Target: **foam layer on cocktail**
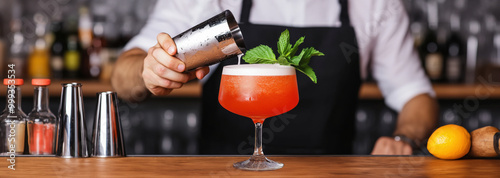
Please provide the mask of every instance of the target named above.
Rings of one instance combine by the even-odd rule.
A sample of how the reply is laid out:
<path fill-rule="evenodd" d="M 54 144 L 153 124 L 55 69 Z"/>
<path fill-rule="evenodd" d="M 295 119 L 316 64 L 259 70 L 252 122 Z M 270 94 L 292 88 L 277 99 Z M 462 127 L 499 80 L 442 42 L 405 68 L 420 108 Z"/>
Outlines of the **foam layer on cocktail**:
<path fill-rule="evenodd" d="M 229 75 L 250 76 L 276 76 L 291 75 L 295 75 L 295 68 L 291 66 L 285 66 L 277 64 L 244 64 L 240 65 L 232 65 L 224 66 L 222 74 L 225 75 Z"/>

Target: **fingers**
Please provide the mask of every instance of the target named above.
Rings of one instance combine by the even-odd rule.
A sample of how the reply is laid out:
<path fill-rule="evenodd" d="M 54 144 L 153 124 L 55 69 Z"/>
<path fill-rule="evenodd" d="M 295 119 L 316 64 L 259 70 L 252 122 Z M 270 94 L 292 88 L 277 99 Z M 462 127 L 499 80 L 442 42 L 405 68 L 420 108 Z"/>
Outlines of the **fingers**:
<path fill-rule="evenodd" d="M 183 83 L 177 82 L 159 77 L 151 71 L 150 70 L 147 70 L 143 71 L 143 77 L 145 85 L 152 94 L 157 95 L 167 95 L 173 90 L 171 89 L 176 89 L 182 87 Z"/>
<path fill-rule="evenodd" d="M 411 146 L 404 142 L 400 141 L 395 141 L 393 138 L 389 137 L 380 137 L 375 144 L 374 149 L 373 149 L 371 154 L 374 155 L 410 155 L 412 154 L 412 150 Z"/>
<path fill-rule="evenodd" d="M 157 39 L 158 43 L 160 46 L 162 48 L 171 55 L 175 55 L 176 51 L 176 47 L 175 43 L 172 38 L 171 38 L 169 34 L 165 33 L 161 33 L 157 35 Z"/>
<path fill-rule="evenodd" d="M 197 69 L 196 70 L 195 72 L 197 73 L 195 74 L 197 78 L 197 79 L 201 80 L 202 79 L 209 73 L 210 69 L 208 66 L 206 67 L 201 67 Z"/>
<path fill-rule="evenodd" d="M 158 44 L 152 47 L 148 50 L 148 54 L 144 60 L 144 64 L 142 74 L 143 80 L 145 85 L 148 89 L 152 93 L 156 95 L 166 95 L 170 93 L 174 89 L 180 88 L 185 83 L 190 79 L 190 74 L 183 73 L 185 69 L 184 63 L 177 58 L 170 54 L 175 54 L 175 44 L 168 34 L 163 33 L 158 35 Z M 174 53 L 169 53 L 162 48 L 165 47 L 168 51 L 172 46 L 174 49 Z"/>
<path fill-rule="evenodd" d="M 404 144 L 401 155 L 412 155 L 413 153 L 412 147 L 410 145 L 406 144 Z"/>
<path fill-rule="evenodd" d="M 157 37 L 158 43 L 148 50 L 148 54 L 144 60 L 144 63 L 142 75 L 144 82 L 149 91 L 156 95 L 167 95 L 174 89 L 182 87 L 184 83 L 196 78 L 201 79 L 209 73 L 209 67 L 201 67 L 189 72 L 185 73 L 186 67 L 182 61 L 174 56 L 176 52 L 176 47 L 174 42 L 168 34 L 164 33 L 160 33 Z"/>
<path fill-rule="evenodd" d="M 150 48 L 148 55 L 150 55 L 159 63 L 165 67 L 170 68 L 168 69 L 174 70 L 178 72 L 184 72 L 185 68 L 185 64 L 182 61 L 175 57 L 168 54 L 163 48 L 159 47 L 159 45 L 153 46 L 155 47 Z"/>

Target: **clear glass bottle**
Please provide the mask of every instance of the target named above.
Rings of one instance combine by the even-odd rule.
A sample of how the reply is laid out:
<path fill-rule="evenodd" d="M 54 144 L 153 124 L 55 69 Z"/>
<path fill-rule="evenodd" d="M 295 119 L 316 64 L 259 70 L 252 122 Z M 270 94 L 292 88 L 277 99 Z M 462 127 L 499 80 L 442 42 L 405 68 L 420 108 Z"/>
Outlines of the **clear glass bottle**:
<path fill-rule="evenodd" d="M 49 106 L 49 101 L 48 90 L 47 86 L 50 85 L 50 79 L 32 79 L 32 83 L 35 87 L 34 92 L 34 107 L 32 111 L 28 114 L 28 135 L 29 153 L 32 155 L 48 155 L 55 154 L 55 150 L 56 124 L 56 118 L 54 114 L 50 111 Z"/>
<path fill-rule="evenodd" d="M 26 123 L 26 114 L 22 111 L 21 106 L 21 90 L 19 86 L 24 84 L 23 79 L 4 79 L 4 85 L 8 85 L 6 106 L 5 108 L 0 116 L 0 153 L 4 155 L 17 154 L 23 154 L 25 145 Z"/>

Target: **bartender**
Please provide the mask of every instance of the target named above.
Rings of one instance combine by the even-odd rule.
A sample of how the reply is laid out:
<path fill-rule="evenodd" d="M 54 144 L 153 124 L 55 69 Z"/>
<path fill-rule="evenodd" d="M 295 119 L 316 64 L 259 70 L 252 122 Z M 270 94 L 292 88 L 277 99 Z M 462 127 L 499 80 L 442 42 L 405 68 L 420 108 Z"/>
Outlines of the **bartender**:
<path fill-rule="evenodd" d="M 308 77 L 300 73 L 297 74 L 300 100 L 296 108 L 283 115 L 267 119 L 264 125 L 264 146 L 267 154 L 351 154 L 355 128 L 355 115 L 360 85 L 370 72 L 382 93 L 388 106 L 399 112 L 396 128 L 392 137 L 379 137 L 371 154 L 409 155 L 422 144 L 436 125 L 438 108 L 431 85 L 422 68 L 413 46 L 413 40 L 408 31 L 409 21 L 401 0 L 374 0 L 370 1 L 358 0 L 221 0 L 159 0 L 142 31 L 125 46 L 124 51 L 117 61 L 112 77 L 112 85 L 120 97 L 127 100 L 140 101 L 142 93 L 147 92 L 156 95 L 167 95 L 173 90 L 181 88 L 183 84 L 196 78 L 203 84 L 201 133 L 200 138 L 200 154 L 245 154 L 252 150 L 253 125 L 250 119 L 232 113 L 224 109 L 218 102 L 218 91 L 223 66 L 237 63 L 237 59 L 229 59 L 209 67 L 202 67 L 187 73 L 183 62 L 175 57 L 176 47 L 171 37 L 227 9 L 232 12 L 239 23 L 247 48 L 252 48 L 262 43 L 275 48 L 280 33 L 286 29 L 290 31 L 292 41 L 301 36 L 306 36 L 303 46 L 312 46 L 326 55 L 321 57 L 313 57 L 310 64 L 318 78 L 318 84 L 314 84 Z"/>

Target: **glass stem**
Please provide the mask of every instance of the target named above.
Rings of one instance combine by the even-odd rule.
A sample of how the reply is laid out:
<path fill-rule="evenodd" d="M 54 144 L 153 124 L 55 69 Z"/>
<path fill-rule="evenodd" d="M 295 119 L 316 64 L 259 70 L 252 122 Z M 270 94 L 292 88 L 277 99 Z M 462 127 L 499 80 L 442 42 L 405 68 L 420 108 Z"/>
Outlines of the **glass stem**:
<path fill-rule="evenodd" d="M 255 141 L 253 157 L 256 156 L 264 156 L 262 145 L 262 129 L 263 123 L 260 122 L 256 122 L 255 125 Z"/>

